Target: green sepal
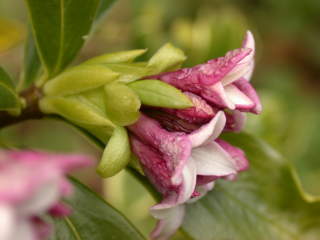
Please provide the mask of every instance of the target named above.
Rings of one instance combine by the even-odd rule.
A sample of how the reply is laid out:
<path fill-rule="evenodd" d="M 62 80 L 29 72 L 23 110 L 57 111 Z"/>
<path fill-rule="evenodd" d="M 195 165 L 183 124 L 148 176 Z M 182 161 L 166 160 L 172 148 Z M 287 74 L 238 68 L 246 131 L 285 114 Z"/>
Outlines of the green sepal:
<path fill-rule="evenodd" d="M 117 82 L 125 83 L 129 83 L 142 78 L 143 77 L 150 75 L 154 72 L 153 71 L 151 67 L 147 66 L 147 63 L 143 62 L 138 62 L 136 63 L 131 63 L 105 64 L 103 65 L 107 67 L 113 71 L 119 73 L 119 77 L 117 80 Z"/>
<path fill-rule="evenodd" d="M 44 94 L 51 96 L 59 96 L 75 94 L 97 88 L 110 82 L 114 80 L 120 75 L 105 67 L 101 65 L 81 65 L 69 69 L 64 72 L 51 80 L 45 85 L 44 90 Z"/>
<path fill-rule="evenodd" d="M 103 177 L 109 177 L 113 176 L 122 170 L 129 162 L 131 154 L 129 140 L 125 127 L 116 127 L 102 155 L 102 157 L 97 169 L 98 174 Z"/>
<path fill-rule="evenodd" d="M 14 84 L 12 80 L 8 74 L 6 73 L 2 67 L 0 67 L 0 110 L 5 110 L 10 112 L 11 113 L 15 113 L 17 116 L 20 112 L 21 106 L 21 102 L 19 97 L 17 93 L 14 88 L 15 88 Z"/>
<path fill-rule="evenodd" d="M 82 97 L 74 96 L 69 97 L 46 97 L 40 100 L 39 105 L 41 110 L 46 113 L 54 113 L 62 116 L 73 122 L 93 126 L 116 127 L 106 116 L 104 116 L 102 112 L 99 112 L 99 109 L 89 105 L 80 98 Z"/>
<path fill-rule="evenodd" d="M 96 64 L 115 63 L 126 63 L 131 62 L 136 58 L 144 54 L 147 50 L 145 49 L 139 49 L 135 50 L 123 51 L 112 53 L 103 54 L 103 55 L 92 58 L 88 60 L 81 64 Z"/>
<path fill-rule="evenodd" d="M 159 80 L 141 80 L 128 84 L 128 85 L 139 97 L 142 103 L 145 105 L 160 107 L 180 109 L 185 108 L 192 107 L 193 105 L 189 98 L 178 89 L 170 85 Z"/>
<path fill-rule="evenodd" d="M 139 98 L 132 89 L 123 84 L 119 83 L 111 83 L 113 84 L 108 84 L 104 87 L 105 93 L 106 115 L 107 113 L 108 118 L 112 120 L 116 124 L 122 126 L 126 126 L 132 124 L 137 121 L 140 115 L 139 111 L 141 104 Z"/>
<path fill-rule="evenodd" d="M 148 66 L 152 68 L 153 73 L 151 74 L 156 74 L 161 72 L 170 71 L 174 70 L 180 67 L 182 63 L 186 60 L 186 56 L 185 55 L 181 49 L 175 47 L 169 43 L 167 43 L 156 52 L 148 62 Z"/>

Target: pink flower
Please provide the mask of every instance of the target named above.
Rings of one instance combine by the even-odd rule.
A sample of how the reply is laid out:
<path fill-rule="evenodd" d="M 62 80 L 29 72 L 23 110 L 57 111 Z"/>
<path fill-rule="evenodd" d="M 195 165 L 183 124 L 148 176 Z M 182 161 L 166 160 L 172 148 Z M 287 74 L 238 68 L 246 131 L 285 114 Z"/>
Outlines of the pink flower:
<path fill-rule="evenodd" d="M 225 128 L 226 119 L 223 111 L 213 112 L 205 107 L 199 97 L 196 105 L 188 111 L 182 112 L 174 112 L 174 114 L 182 116 L 195 122 L 199 122 L 203 116 L 207 117 L 207 113 L 212 114 L 209 122 L 201 125 L 196 129 L 191 131 L 174 131 L 170 132 L 163 127 L 159 122 L 149 117 L 142 115 L 138 121 L 129 127 L 131 134 L 131 142 L 132 150 L 138 157 L 146 175 L 154 186 L 163 196 L 163 200 L 158 204 L 151 208 L 151 213 L 155 218 L 159 219 L 158 223 L 151 236 L 154 239 L 168 239 L 179 227 L 182 223 L 184 214 L 184 203 L 190 202 L 201 197 L 208 191 L 212 189 L 214 180 L 223 177 L 228 177 L 233 178 L 238 172 L 247 168 L 248 164 L 242 151 L 222 141 L 217 139 L 221 132 Z M 192 114 L 199 115 L 199 118 L 195 117 L 193 119 Z"/>
<path fill-rule="evenodd" d="M 246 35 L 241 48 L 228 52 L 224 57 L 220 57 L 216 59 L 210 60 L 206 63 L 195 66 L 191 68 L 186 68 L 175 71 L 147 77 L 149 79 L 158 79 L 166 82 L 184 91 L 187 91 L 198 95 L 202 97 L 215 107 L 221 108 L 227 108 L 231 110 L 237 110 L 244 112 L 260 113 L 262 109 L 259 98 L 251 84 L 249 83 L 254 67 L 255 44 L 253 36 L 251 32 L 247 31 Z"/>
<path fill-rule="evenodd" d="M 54 216 L 63 216 L 69 213 L 69 209 L 59 202 L 61 198 L 70 194 L 72 189 L 64 175 L 74 169 L 80 167 L 86 166 L 91 163 L 89 158 L 81 155 L 62 155 L 28 151 L 0 151 L 0 240 L 13 240 L 17 239 L 32 240 L 39 240 L 44 239 L 48 234 L 51 228 L 39 217 L 43 214 L 48 213 Z"/>

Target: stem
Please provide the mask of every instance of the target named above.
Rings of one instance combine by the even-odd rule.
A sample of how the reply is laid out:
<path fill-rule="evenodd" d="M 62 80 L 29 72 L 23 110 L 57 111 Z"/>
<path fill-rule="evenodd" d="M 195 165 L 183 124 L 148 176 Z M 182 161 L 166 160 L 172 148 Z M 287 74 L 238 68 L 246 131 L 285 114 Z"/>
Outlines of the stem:
<path fill-rule="evenodd" d="M 26 103 L 26 107 L 20 112 L 22 113 L 17 116 L 12 115 L 7 112 L 0 112 L 0 128 L 1 128 L 12 125 L 18 123 L 22 121 L 33 119 L 39 119 L 43 117 L 44 117 L 44 115 L 40 110 L 38 106 L 38 102 L 42 95 L 42 93 L 40 89 L 35 87 L 31 87 L 21 93 L 20 96 L 24 99 Z"/>

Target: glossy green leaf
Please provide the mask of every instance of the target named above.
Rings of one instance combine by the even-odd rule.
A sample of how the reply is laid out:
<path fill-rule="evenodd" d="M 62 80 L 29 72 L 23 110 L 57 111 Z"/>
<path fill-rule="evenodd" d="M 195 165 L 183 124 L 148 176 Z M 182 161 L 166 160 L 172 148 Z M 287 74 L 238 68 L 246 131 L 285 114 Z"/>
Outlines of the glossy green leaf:
<path fill-rule="evenodd" d="M 126 126 L 132 124 L 139 119 L 139 111 L 141 104 L 140 100 L 133 90 L 132 90 L 127 86 L 123 84 L 117 83 L 114 83 L 105 85 L 105 94 L 106 114 L 112 121 L 118 125 L 122 126 Z"/>
<path fill-rule="evenodd" d="M 158 50 L 148 62 L 148 66 L 152 67 L 153 72 L 152 74 L 173 70 L 179 67 L 186 59 L 186 57 L 182 50 L 177 48 L 172 45 L 168 43 L 169 44 L 166 44 Z"/>
<path fill-rule="evenodd" d="M 18 96 L 14 89 L 14 85 L 13 82 L 10 77 L 4 70 L 1 66 L 0 68 L 0 110 L 18 110 L 20 107 L 20 101 Z"/>
<path fill-rule="evenodd" d="M 109 239 L 118 240 L 144 240 L 143 236 L 138 231 L 123 215 L 113 208 L 97 195 L 85 186 L 72 178 L 72 182 L 75 190 L 71 198 L 66 199 L 66 203 L 72 208 L 72 214 L 64 219 L 53 219 L 55 227 L 54 232 L 50 238 L 50 240 L 105 240 Z"/>
<path fill-rule="evenodd" d="M 210 239 L 265 240 L 275 239 L 288 240 L 310 240 L 317 239 L 320 235 L 320 201 L 315 201 L 311 202 L 307 200 L 297 186 L 295 179 L 293 178 L 292 171 L 288 163 L 284 160 L 271 148 L 265 143 L 251 136 L 244 134 L 229 134 L 224 137 L 231 143 L 242 148 L 246 153 L 250 161 L 250 169 L 240 174 L 238 180 L 231 182 L 221 180 L 217 181 L 215 188 L 205 197 L 196 203 L 189 205 L 186 217 L 183 226 L 183 230 L 196 240 Z"/>
<path fill-rule="evenodd" d="M 95 64 L 114 63 L 126 63 L 131 62 L 136 58 L 140 56 L 146 52 L 146 49 L 138 49 L 136 50 L 123 51 L 119 52 L 111 53 L 103 54 L 103 55 L 92 58 L 83 63 L 84 64 Z"/>
<path fill-rule="evenodd" d="M 53 96 L 62 95 L 67 95 L 74 94 L 86 91 L 92 89 L 97 88 L 116 79 L 120 75 L 116 73 L 101 65 L 81 65 L 67 70 L 61 74 L 56 77 L 52 79 L 45 85 L 44 90 L 45 94 Z"/>
<path fill-rule="evenodd" d="M 99 0 L 52 0 L 48 1 L 34 0 L 25 0 L 28 8 L 34 37 L 40 58 L 48 73 L 49 78 L 50 77 L 57 74 L 67 66 L 74 58 L 83 44 L 87 35 L 89 32 L 99 4 Z"/>
<path fill-rule="evenodd" d="M 122 170 L 129 163 L 131 151 L 130 150 L 130 146 L 128 136 L 125 128 L 121 127 L 115 128 L 112 136 L 108 142 L 106 148 L 105 148 L 97 170 L 98 173 L 103 177 L 109 177 L 113 176 Z"/>
<path fill-rule="evenodd" d="M 39 104 L 42 111 L 46 113 L 54 113 L 62 116 L 76 123 L 85 124 L 93 126 L 105 126 L 113 128 L 114 124 L 96 107 L 88 104 L 82 101 L 81 97 L 46 97 L 41 100 Z"/>
<path fill-rule="evenodd" d="M 157 80 L 139 80 L 127 85 L 132 89 L 133 89 L 140 99 L 143 104 L 152 106 L 172 108 L 183 108 L 192 107 L 192 103 L 187 96 L 182 93 L 181 91 L 170 85 L 161 81 Z"/>
<path fill-rule="evenodd" d="M 31 33 L 30 32 L 27 41 L 25 45 L 24 60 L 24 70 L 19 83 L 18 86 L 18 90 L 22 90 L 32 85 L 39 77 L 41 72 L 42 72 L 42 68 L 41 64 L 36 48 L 33 37 Z"/>
<path fill-rule="evenodd" d="M 146 63 L 142 62 L 138 62 L 140 63 L 127 63 L 109 64 L 105 64 L 105 66 L 106 66 L 112 70 L 120 74 L 120 75 L 117 81 L 120 82 L 124 83 L 128 83 L 139 79 L 152 73 L 152 68 L 148 67 Z"/>

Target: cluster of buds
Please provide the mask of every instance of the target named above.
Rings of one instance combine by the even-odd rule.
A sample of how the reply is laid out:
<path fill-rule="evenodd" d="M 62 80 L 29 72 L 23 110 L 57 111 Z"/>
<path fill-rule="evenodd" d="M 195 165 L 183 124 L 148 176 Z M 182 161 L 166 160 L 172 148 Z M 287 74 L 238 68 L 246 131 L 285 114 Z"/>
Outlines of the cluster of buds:
<path fill-rule="evenodd" d="M 182 223 L 185 210 L 185 203 L 191 203 L 202 197 L 213 188 L 215 181 L 221 178 L 233 181 L 239 172 L 248 169 L 248 162 L 243 151 L 218 138 L 223 131 L 240 131 L 244 125 L 247 112 L 258 114 L 261 110 L 261 105 L 256 92 L 249 81 L 253 72 L 255 49 L 253 35 L 248 31 L 241 48 L 229 52 L 224 56 L 190 68 L 179 69 L 185 58 L 183 52 L 169 44 L 164 45 L 148 62 L 132 62 L 135 58 L 143 54 L 146 50 L 136 50 L 102 55 L 67 70 L 47 83 L 44 88 L 45 97 L 40 102 L 41 111 L 60 115 L 94 135 L 106 144 L 97 172 L 104 177 L 113 176 L 125 167 L 135 154 L 145 175 L 163 197 L 162 201 L 151 208 L 151 214 L 159 221 L 151 235 L 152 239 L 168 239 L 179 227 Z"/>
<path fill-rule="evenodd" d="M 89 158 L 81 155 L 65 155 L 49 154 L 40 152 L 24 151 L 0 151 L 0 240 L 7 240 L 21 239 L 28 240 L 42 240 L 47 238 L 51 230 L 50 225 L 42 219 L 43 214 L 48 214 L 54 217 L 64 217 L 70 213 L 70 209 L 60 202 L 61 198 L 68 196 L 72 191 L 72 187 L 64 175 L 76 168 L 87 166 L 92 162 Z"/>

